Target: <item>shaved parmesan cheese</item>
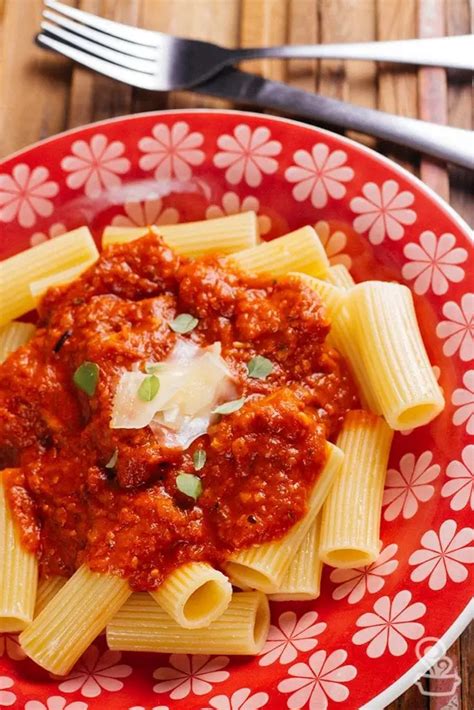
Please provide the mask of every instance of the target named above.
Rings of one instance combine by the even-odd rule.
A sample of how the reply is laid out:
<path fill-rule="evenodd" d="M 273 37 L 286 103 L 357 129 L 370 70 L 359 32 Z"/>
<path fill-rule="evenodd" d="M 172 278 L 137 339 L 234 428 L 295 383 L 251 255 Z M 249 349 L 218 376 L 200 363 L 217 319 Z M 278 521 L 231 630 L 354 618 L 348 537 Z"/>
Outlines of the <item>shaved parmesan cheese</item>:
<path fill-rule="evenodd" d="M 142 401 L 137 392 L 148 374 L 136 370 L 122 374 L 115 395 L 110 426 L 114 428 L 136 429 L 150 426 L 157 437 L 165 446 L 185 449 L 196 439 L 205 433 L 214 417 L 212 412 L 220 402 L 235 398 L 236 390 L 231 373 L 221 355 L 221 344 L 217 343 L 202 349 L 190 340 L 180 338 L 167 359 L 159 363 L 145 363 L 147 372 L 153 370 L 160 383 L 159 391 L 151 401 Z"/>

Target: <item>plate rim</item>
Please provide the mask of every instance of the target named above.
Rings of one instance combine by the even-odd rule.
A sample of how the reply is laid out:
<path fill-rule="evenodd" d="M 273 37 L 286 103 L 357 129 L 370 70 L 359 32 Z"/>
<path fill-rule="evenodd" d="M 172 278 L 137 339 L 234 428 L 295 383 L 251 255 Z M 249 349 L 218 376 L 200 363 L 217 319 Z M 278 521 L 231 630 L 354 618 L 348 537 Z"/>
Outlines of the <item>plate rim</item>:
<path fill-rule="evenodd" d="M 474 231 L 449 203 L 418 177 L 396 162 L 375 150 L 355 140 L 325 128 L 305 123 L 304 121 L 285 117 L 270 115 L 255 111 L 245 111 L 233 109 L 182 108 L 148 111 L 112 117 L 74 127 L 35 142 L 0 159 L 0 168 L 5 162 L 15 159 L 32 150 L 54 141 L 85 130 L 118 122 L 165 115 L 208 114 L 250 116 L 277 123 L 283 123 L 304 128 L 333 137 L 357 151 L 379 161 L 384 165 L 393 170 L 428 196 L 443 210 L 450 219 L 454 220 L 468 241 L 474 244 Z"/>
<path fill-rule="evenodd" d="M 155 110 L 106 118 L 62 131 L 28 145 L 1 158 L 0 159 L 0 170 L 6 162 L 20 158 L 35 149 L 40 148 L 59 139 L 101 126 L 105 126 L 122 121 L 131 121 L 155 117 L 212 114 L 224 116 L 234 116 L 259 118 L 265 121 L 308 129 L 317 134 L 327 135 L 361 154 L 377 161 L 400 176 L 431 199 L 460 230 L 469 244 L 474 244 L 474 231 L 449 203 L 418 177 L 385 155 L 355 140 L 331 130 L 296 119 L 266 114 L 256 111 L 245 111 L 233 109 L 191 108 Z M 359 710 L 380 710 L 396 699 L 415 683 L 420 676 L 439 660 L 474 618 L 474 598 L 471 598 L 463 609 L 438 641 L 441 647 L 439 653 L 427 663 L 426 654 L 399 678 L 362 706 Z"/>

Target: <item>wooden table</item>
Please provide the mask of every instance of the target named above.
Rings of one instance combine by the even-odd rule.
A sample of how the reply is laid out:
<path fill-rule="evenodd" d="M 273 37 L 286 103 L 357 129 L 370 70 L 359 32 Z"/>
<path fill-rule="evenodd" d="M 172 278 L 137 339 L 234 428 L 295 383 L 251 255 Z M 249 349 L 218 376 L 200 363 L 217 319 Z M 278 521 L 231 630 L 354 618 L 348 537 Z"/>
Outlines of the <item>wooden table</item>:
<path fill-rule="evenodd" d="M 230 46 L 399 39 L 412 37 L 465 34 L 472 31 L 473 7 L 469 0 L 75 0 L 65 0 L 85 10 L 125 22 L 178 35 L 210 40 Z M 68 61 L 38 49 L 32 43 L 32 37 L 38 29 L 42 0 L 0 0 L 0 157 L 38 140 L 72 127 L 114 116 L 141 111 L 169 108 L 230 106 L 227 102 L 204 98 L 183 92 L 157 95 L 122 86 L 73 66 Z M 249 64 L 248 69 L 311 91 L 400 114 L 471 129 L 473 122 L 472 89 L 469 76 L 439 69 L 414 70 L 401 67 L 349 61 L 292 61 L 287 63 L 266 60 Z M 391 157 L 419 176 L 454 207 L 472 227 L 474 223 L 474 176 L 466 171 L 423 158 L 410 152 L 379 144 L 371 138 L 351 135 Z M 450 701 L 449 709 L 471 710 L 474 704 L 469 685 L 468 667 L 473 667 L 473 630 L 471 626 L 450 649 L 449 654 L 463 682 Z M 441 710 L 447 703 L 446 698 L 422 696 L 415 686 L 390 705 L 390 710 Z"/>

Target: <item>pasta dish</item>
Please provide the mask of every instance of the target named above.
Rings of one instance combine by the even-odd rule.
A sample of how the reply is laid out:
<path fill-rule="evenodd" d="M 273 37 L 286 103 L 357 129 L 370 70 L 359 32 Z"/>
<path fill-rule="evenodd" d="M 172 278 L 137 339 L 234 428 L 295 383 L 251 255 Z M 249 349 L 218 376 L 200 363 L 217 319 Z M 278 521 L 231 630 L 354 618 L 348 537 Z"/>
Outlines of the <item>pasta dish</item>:
<path fill-rule="evenodd" d="M 372 281 L 355 284 L 345 266 L 331 267 L 315 230 L 309 226 L 262 244 L 254 212 L 197 223 L 134 229 L 107 227 L 100 255 L 86 226 L 3 261 L 0 265 L 0 472 L 0 533 L 4 546 L 0 594 L 0 631 L 19 632 L 24 653 L 52 673 L 64 675 L 104 628 L 111 649 L 164 652 L 258 654 L 269 629 L 269 601 L 317 599 L 323 564 L 344 568 L 370 564 L 378 557 L 381 501 L 393 432 L 427 424 L 445 405 L 421 338 L 409 289 L 401 284 Z M 37 325 L 18 319 L 36 308 Z"/>

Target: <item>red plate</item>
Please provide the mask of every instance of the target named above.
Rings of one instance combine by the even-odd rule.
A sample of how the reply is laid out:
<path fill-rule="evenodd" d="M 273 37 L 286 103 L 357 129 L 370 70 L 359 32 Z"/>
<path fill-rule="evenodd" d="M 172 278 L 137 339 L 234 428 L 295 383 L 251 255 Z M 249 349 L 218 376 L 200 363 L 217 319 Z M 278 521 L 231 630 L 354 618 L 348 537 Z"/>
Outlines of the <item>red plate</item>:
<path fill-rule="evenodd" d="M 83 224 L 89 224 L 98 238 L 107 224 L 137 225 L 195 220 L 251 209 L 258 211 L 262 234 L 271 238 L 302 225 L 317 223 L 332 263 L 346 263 L 357 280 L 375 277 L 406 282 L 413 290 L 424 339 L 446 397 L 446 410 L 436 421 L 411 435 L 395 435 L 384 499 L 381 556 L 370 568 L 324 572 L 322 597 L 315 602 L 272 604 L 272 628 L 263 654 L 256 659 L 178 655 L 156 655 L 110 652 L 99 637 L 66 678 L 56 679 L 24 658 L 14 636 L 0 636 L 0 706 L 40 710 L 132 709 L 223 710 L 358 708 L 367 703 L 375 710 L 397 697 L 427 669 L 420 659 L 437 638 L 440 652 L 460 634 L 470 617 L 468 606 L 473 590 L 470 564 L 474 561 L 472 520 L 474 446 L 467 441 L 474 432 L 473 295 L 467 292 L 473 277 L 468 228 L 459 217 L 417 179 L 376 153 L 332 133 L 269 116 L 228 111 L 170 111 L 106 121 L 57 136 L 14 155 L 0 164 L 0 259 Z M 454 687 L 456 675 L 447 667 L 446 677 Z"/>

